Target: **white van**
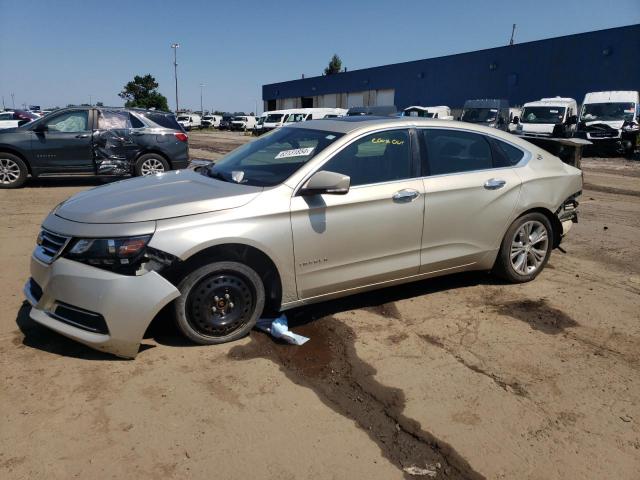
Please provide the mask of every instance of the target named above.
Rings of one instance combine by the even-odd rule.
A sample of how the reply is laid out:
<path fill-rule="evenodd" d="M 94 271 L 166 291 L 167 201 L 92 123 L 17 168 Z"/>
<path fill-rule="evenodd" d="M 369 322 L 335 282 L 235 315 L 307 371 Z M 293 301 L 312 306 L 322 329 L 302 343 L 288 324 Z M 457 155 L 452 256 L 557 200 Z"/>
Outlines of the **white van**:
<path fill-rule="evenodd" d="M 299 122 L 327 118 L 334 118 L 346 116 L 348 110 L 337 108 L 303 108 L 301 109 L 295 109 L 289 110 L 288 116 L 284 119 L 284 123 L 295 123 Z"/>
<path fill-rule="evenodd" d="M 451 114 L 451 109 L 447 106 L 432 106 L 428 107 L 416 106 L 411 106 L 404 109 L 401 116 L 413 116 L 418 117 L 440 119 L 453 120 L 453 116 Z"/>
<path fill-rule="evenodd" d="M 265 112 L 266 116 L 262 126 L 262 131 L 265 132 L 281 127 L 283 123 L 286 119 L 288 115 L 292 110 L 275 110 L 271 111 Z"/>
<path fill-rule="evenodd" d="M 202 127 L 211 128 L 215 128 L 219 127 L 222 116 L 218 115 L 206 115 L 202 117 Z"/>
<path fill-rule="evenodd" d="M 518 121 L 513 122 L 517 124 L 516 133 L 529 136 L 564 137 L 572 136 L 576 129 L 578 109 L 576 100 L 571 98 L 553 97 L 525 103 L 523 107 Z"/>
<path fill-rule="evenodd" d="M 263 126 L 264 122 L 266 119 L 269 112 L 263 112 L 256 120 L 256 124 L 253 129 L 253 133 L 256 137 L 257 136 L 261 135 L 263 132 Z"/>
<path fill-rule="evenodd" d="M 636 149 L 640 148 L 640 130 L 639 125 L 640 95 L 638 91 L 605 91 L 586 93 L 580 114 L 577 136 L 587 139 L 596 145 L 626 156 L 631 156 Z"/>
<path fill-rule="evenodd" d="M 247 115 L 243 115 L 241 116 L 236 116 L 232 118 L 230 126 L 230 130 L 239 130 L 244 131 L 249 130 L 253 130 L 256 124 L 256 120 L 255 116 Z"/>
<path fill-rule="evenodd" d="M 188 131 L 194 128 L 200 128 L 202 124 L 201 123 L 201 118 L 199 115 L 192 113 L 180 113 L 177 117 L 178 122 L 184 129 Z"/>

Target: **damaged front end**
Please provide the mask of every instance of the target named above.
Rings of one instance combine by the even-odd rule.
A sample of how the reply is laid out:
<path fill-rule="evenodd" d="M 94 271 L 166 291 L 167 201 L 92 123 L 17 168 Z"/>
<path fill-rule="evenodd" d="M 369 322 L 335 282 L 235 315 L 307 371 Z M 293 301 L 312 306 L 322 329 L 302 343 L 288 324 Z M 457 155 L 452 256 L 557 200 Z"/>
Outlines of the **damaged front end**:
<path fill-rule="evenodd" d="M 582 123 L 578 126 L 576 137 L 586 139 L 592 141 L 599 153 L 624 155 L 625 156 L 632 155 L 640 149 L 640 127 L 636 122 L 630 121 L 624 121 L 619 128 L 603 123 L 593 123 L 589 125 Z"/>

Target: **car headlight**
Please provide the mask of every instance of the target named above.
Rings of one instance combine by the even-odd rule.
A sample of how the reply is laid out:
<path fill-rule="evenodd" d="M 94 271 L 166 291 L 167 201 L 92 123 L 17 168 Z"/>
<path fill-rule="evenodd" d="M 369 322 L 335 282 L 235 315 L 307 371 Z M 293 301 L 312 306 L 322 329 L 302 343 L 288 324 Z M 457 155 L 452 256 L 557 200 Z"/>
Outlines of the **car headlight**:
<path fill-rule="evenodd" d="M 72 241 L 69 247 L 63 254 L 63 257 L 98 267 L 117 270 L 122 268 L 127 269 L 140 264 L 144 256 L 145 250 L 148 243 L 152 235 L 146 235 L 144 236 L 118 238 L 79 238 Z"/>

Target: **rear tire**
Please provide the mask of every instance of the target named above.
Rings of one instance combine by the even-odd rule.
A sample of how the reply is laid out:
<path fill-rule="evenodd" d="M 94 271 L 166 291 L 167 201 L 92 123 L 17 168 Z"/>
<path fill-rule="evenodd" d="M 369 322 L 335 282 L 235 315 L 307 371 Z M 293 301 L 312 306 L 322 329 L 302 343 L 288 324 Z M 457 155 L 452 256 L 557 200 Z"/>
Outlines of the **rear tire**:
<path fill-rule="evenodd" d="M 265 295 L 263 283 L 259 275 L 252 268 L 237 262 L 215 262 L 195 270 L 184 277 L 178 286 L 181 296 L 173 302 L 177 326 L 185 337 L 197 344 L 206 345 L 227 343 L 246 336 L 255 325 L 258 318 L 263 312 L 265 301 Z"/>
<path fill-rule="evenodd" d="M 145 176 L 159 173 L 163 173 L 170 170 L 169 162 L 160 155 L 153 153 L 145 154 L 139 157 L 135 165 L 135 176 Z"/>
<path fill-rule="evenodd" d="M 18 188 L 24 185 L 28 176 L 28 169 L 25 163 L 18 157 L 12 154 L 0 152 L 0 188 L 5 189 Z"/>
<path fill-rule="evenodd" d="M 550 256 L 553 244 L 553 232 L 551 224 L 545 215 L 537 212 L 533 212 L 522 216 L 515 220 L 507 231 L 503 239 L 493 271 L 496 274 L 512 283 L 522 283 L 534 280 L 544 268 Z"/>

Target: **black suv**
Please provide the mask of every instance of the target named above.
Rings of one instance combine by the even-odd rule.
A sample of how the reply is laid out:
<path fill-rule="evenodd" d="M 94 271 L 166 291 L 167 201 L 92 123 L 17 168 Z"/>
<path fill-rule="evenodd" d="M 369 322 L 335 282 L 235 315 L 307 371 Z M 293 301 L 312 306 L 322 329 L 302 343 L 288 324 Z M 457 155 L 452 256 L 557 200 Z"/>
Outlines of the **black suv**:
<path fill-rule="evenodd" d="M 34 177 L 55 174 L 117 175 L 145 175 L 188 167 L 188 137 L 172 113 L 152 110 L 99 107 L 72 107 L 53 112 L 40 119 L 16 128 L 0 130 L 0 188 L 17 188 L 24 184 L 28 175 Z"/>

